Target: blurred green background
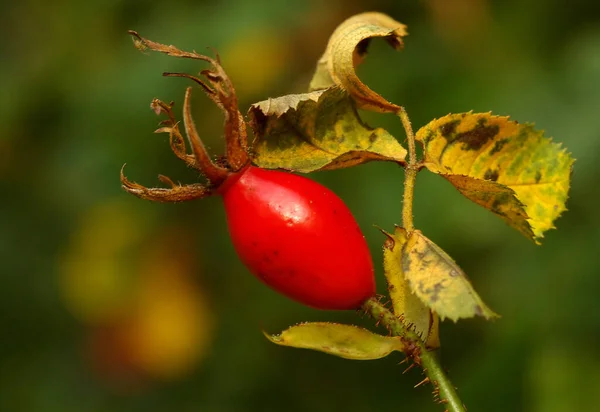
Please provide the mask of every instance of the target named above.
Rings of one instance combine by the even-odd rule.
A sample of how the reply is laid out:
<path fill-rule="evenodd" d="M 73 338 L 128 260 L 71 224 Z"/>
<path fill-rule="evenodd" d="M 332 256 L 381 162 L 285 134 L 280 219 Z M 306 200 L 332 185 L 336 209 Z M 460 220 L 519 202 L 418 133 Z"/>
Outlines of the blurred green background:
<path fill-rule="evenodd" d="M 442 324 L 442 359 L 470 411 L 600 411 L 600 312 L 599 215 L 600 141 L 600 8 L 594 1 L 523 0 L 331 1 L 124 1 L 23 1 L 2 3 L 0 48 L 0 186 L 0 410 L 5 411 L 394 411 L 441 411 L 431 400 L 430 387 L 411 388 L 423 378 L 416 369 L 402 376 L 401 355 L 373 362 L 351 362 L 314 352 L 276 347 L 265 340 L 260 329 L 275 332 L 302 320 L 326 320 L 369 324 L 352 313 L 314 311 L 287 300 L 258 283 L 234 257 L 218 197 L 180 205 L 147 203 L 122 192 L 117 174 L 125 161 L 129 178 L 148 185 L 158 184 L 158 172 L 185 183 L 199 179 L 169 152 L 167 134 L 152 135 L 159 120 L 148 107 L 152 97 L 175 101 L 180 109 L 186 80 L 160 77 L 163 71 L 199 71 L 199 63 L 135 51 L 126 30 L 134 29 L 150 39 L 202 52 L 208 45 L 218 50 L 239 94 L 242 113 L 256 100 L 305 91 L 316 62 L 335 26 L 354 13 L 379 9 L 409 26 L 405 51 L 395 54 L 385 43 L 375 41 L 359 74 L 372 88 L 394 102 L 405 105 L 416 128 L 449 112 L 490 111 L 535 124 L 566 146 L 576 158 L 569 209 L 539 248 L 484 210 L 466 200 L 443 179 L 423 173 L 417 178 L 415 224 L 460 263 L 485 301 L 503 317 L 493 323 L 478 319 Z M 392 164 L 369 164 L 352 169 L 312 175 L 338 192 L 354 212 L 370 244 L 378 269 L 378 283 L 383 293 L 384 282 L 380 265 L 383 238 L 373 224 L 389 230 L 400 221 L 402 172 Z M 193 102 L 198 129 L 213 153 L 221 153 L 222 115 L 198 92 Z M 364 118 L 404 139 L 399 122 L 392 117 L 368 114 Z"/>

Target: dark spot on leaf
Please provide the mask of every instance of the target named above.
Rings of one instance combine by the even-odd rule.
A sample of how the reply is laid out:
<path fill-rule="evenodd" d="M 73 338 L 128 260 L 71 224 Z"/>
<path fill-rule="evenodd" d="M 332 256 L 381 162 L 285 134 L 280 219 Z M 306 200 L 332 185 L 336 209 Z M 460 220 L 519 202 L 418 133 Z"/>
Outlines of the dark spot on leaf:
<path fill-rule="evenodd" d="M 429 130 L 428 130 L 425 137 L 424 137 L 423 141 L 426 146 L 434 135 L 433 131 Z"/>
<path fill-rule="evenodd" d="M 485 173 L 484 175 L 484 179 L 486 180 L 497 181 L 499 175 L 497 170 L 488 169 Z"/>
<path fill-rule="evenodd" d="M 409 271 L 412 261 L 409 254 L 403 254 L 402 259 L 402 268 L 405 273 Z"/>
<path fill-rule="evenodd" d="M 372 132 L 369 137 L 369 139 L 370 143 L 374 143 L 377 139 L 378 137 L 377 133 L 373 132 Z"/>
<path fill-rule="evenodd" d="M 542 177 L 541 172 L 538 170 L 536 173 L 535 178 L 535 182 L 538 183 L 539 183 Z"/>
<path fill-rule="evenodd" d="M 444 285 L 443 287 L 442 282 L 437 283 L 431 288 L 425 289 L 423 282 L 419 282 L 419 291 L 425 295 L 429 295 L 429 301 L 432 303 L 436 303 L 439 298 L 440 293 L 444 290 Z"/>
<path fill-rule="evenodd" d="M 410 251 L 410 253 L 415 255 L 419 261 L 422 261 L 427 255 L 429 251 L 428 249 L 418 250 L 420 249 L 414 249 Z"/>
<path fill-rule="evenodd" d="M 443 137 L 449 140 L 450 136 L 454 134 L 457 126 L 460 122 L 460 120 L 453 120 L 445 124 L 440 127 L 440 131 Z"/>
<path fill-rule="evenodd" d="M 343 132 L 347 134 L 351 133 L 354 129 L 355 128 L 354 125 L 348 123 L 344 123 L 342 126 L 342 128 Z"/>
<path fill-rule="evenodd" d="M 478 150 L 490 140 L 498 134 L 499 130 L 499 125 L 486 125 L 485 119 L 480 119 L 477 125 L 472 129 L 468 131 L 457 134 L 454 141 L 464 143 L 464 149 L 469 150 Z"/>
<path fill-rule="evenodd" d="M 502 193 L 495 197 L 495 198 L 491 206 L 491 210 L 495 213 L 502 216 L 506 216 L 506 214 L 503 210 L 503 206 L 509 203 L 510 201 L 510 194 L 506 193 Z"/>
<path fill-rule="evenodd" d="M 497 141 L 496 141 L 492 149 L 489 154 L 492 155 L 496 154 L 498 152 L 508 143 L 509 139 L 502 139 Z"/>

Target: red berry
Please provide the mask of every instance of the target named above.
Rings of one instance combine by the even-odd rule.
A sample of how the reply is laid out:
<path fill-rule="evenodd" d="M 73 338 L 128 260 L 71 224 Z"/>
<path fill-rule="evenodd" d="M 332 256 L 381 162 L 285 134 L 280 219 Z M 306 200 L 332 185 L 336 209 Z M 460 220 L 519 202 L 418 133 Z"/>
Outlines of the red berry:
<path fill-rule="evenodd" d="M 374 269 L 366 241 L 350 211 L 340 198 L 327 188 L 307 178 L 289 173 L 262 169 L 250 166 L 231 176 L 219 190 L 223 196 L 229 229 L 233 244 L 240 258 L 253 274 L 273 289 L 294 300 L 318 309 L 355 309 L 375 293 Z"/>

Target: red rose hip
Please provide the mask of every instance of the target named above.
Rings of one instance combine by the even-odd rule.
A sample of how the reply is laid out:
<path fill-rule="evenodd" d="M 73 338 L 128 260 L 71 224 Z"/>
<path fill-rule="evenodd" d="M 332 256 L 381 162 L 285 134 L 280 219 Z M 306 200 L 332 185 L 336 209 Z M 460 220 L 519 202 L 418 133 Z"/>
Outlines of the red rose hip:
<path fill-rule="evenodd" d="M 266 284 L 289 298 L 318 309 L 355 309 L 375 293 L 374 271 L 369 249 L 356 221 L 343 201 L 329 189 L 307 178 L 289 173 L 250 167 L 229 178 L 234 182 L 225 184 L 223 196 L 231 239 L 240 258 L 252 273 Z"/>

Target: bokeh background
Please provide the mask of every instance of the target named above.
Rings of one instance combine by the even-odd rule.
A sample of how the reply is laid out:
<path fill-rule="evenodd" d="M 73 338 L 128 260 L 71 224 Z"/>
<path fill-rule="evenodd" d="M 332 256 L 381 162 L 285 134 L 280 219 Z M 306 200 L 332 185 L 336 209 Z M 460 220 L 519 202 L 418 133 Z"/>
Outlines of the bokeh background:
<path fill-rule="evenodd" d="M 125 30 L 135 29 L 148 38 L 203 52 L 208 45 L 218 50 L 239 94 L 243 113 L 253 101 L 305 90 L 330 33 L 344 18 L 361 11 L 380 10 L 409 25 L 405 51 L 396 54 L 383 42 L 373 41 L 369 57 L 359 72 L 366 83 L 392 101 L 406 106 L 416 127 L 450 112 L 489 111 L 533 123 L 569 148 L 576 160 L 569 209 L 538 247 L 492 215 L 462 197 L 443 179 L 423 173 L 418 176 L 415 210 L 416 225 L 460 263 L 486 302 L 503 317 L 493 323 L 477 319 L 442 324 L 443 362 L 471 411 L 600 411 L 600 263 L 600 190 L 600 6 L 594 1 L 523 0 L 323 1 L 228 1 L 24 0 L 3 3 L 0 24 L 0 194 L 0 411 L 371 411 L 441 411 L 431 400 L 430 387 L 411 388 L 422 378 L 416 369 L 402 376 L 401 355 L 373 362 L 351 362 L 308 351 L 280 348 L 267 342 L 260 330 L 275 332 L 302 320 L 369 323 L 352 313 L 314 311 L 287 300 L 258 283 L 235 258 L 227 233 L 219 198 L 178 205 L 146 203 L 122 192 L 117 176 L 125 161 L 129 178 L 148 185 L 158 184 L 158 172 L 185 183 L 199 180 L 170 153 L 166 134 L 152 134 L 159 120 L 148 106 L 154 96 L 181 106 L 186 80 L 161 78 L 162 71 L 198 72 L 200 64 L 136 51 Z M 373 250 L 380 289 L 385 290 L 380 264 L 383 238 L 374 225 L 390 230 L 400 221 L 402 172 L 395 165 L 371 163 L 349 170 L 313 174 L 314 178 L 333 188 L 353 210 Z M 214 153 L 221 153 L 222 115 L 198 92 L 193 104 L 199 131 Z M 386 127 L 402 141 L 403 133 L 397 118 L 365 113 L 368 123 Z"/>

